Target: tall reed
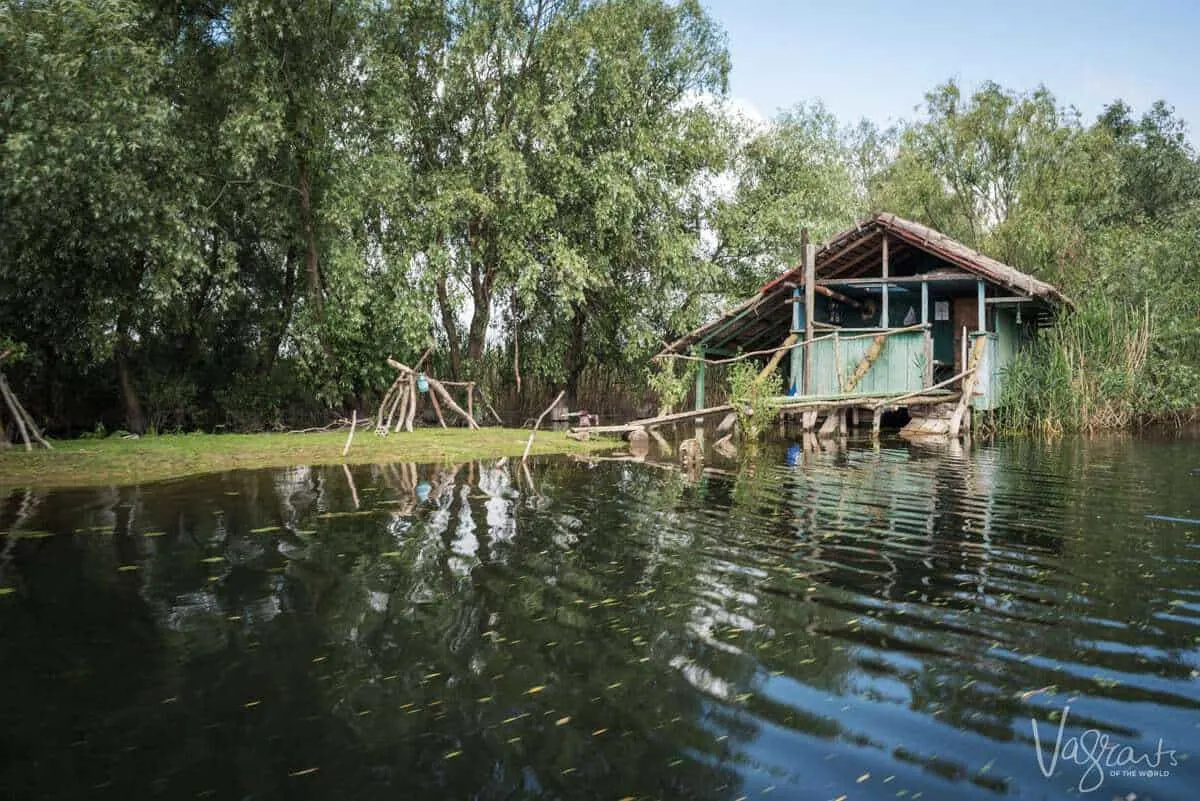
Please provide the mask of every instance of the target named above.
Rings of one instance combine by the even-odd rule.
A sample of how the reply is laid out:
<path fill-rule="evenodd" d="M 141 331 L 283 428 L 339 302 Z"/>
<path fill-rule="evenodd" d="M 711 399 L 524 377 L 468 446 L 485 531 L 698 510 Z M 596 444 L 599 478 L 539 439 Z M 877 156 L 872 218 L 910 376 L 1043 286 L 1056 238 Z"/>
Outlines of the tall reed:
<path fill-rule="evenodd" d="M 1053 328 L 1041 331 L 1034 342 L 1019 353 L 1004 375 L 1003 402 L 999 416 L 1000 428 L 1010 431 L 1033 431 L 1048 435 L 1128 427 L 1150 412 L 1150 391 L 1153 383 L 1150 368 L 1151 345 L 1155 334 L 1155 321 L 1148 304 L 1137 307 L 1098 297 L 1072 313 L 1065 313 Z"/>

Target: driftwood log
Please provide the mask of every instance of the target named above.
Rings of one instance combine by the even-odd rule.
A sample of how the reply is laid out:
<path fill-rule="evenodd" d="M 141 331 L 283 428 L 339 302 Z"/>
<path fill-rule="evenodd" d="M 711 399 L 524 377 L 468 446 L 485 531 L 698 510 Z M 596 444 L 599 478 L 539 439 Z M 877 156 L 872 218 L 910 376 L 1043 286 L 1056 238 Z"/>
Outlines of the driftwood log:
<path fill-rule="evenodd" d="M 0 394 L 15 424 L 27 451 L 32 450 L 31 436 L 38 443 L 48 449 L 53 449 L 52 445 L 44 439 L 36 423 L 22 405 L 11 389 L 4 374 L 0 371 Z M 6 358 L 10 351 L 3 354 Z"/>
<path fill-rule="evenodd" d="M 533 443 L 536 432 L 542 421 L 545 417 L 559 402 L 566 392 L 563 390 L 558 393 L 554 400 L 539 416 L 534 424 L 532 431 L 523 453 L 522 462 L 526 461 Z"/>
<path fill-rule="evenodd" d="M 377 420 L 376 433 L 382 436 L 391 431 L 413 431 L 418 395 L 416 387 L 417 370 L 389 357 L 385 362 L 397 371 L 398 375 L 381 402 Z M 481 428 L 474 417 L 473 394 L 478 390 L 474 382 L 448 382 L 454 386 L 465 387 L 467 392 L 467 410 L 457 403 L 446 388 L 446 383 L 426 375 L 429 388 L 429 400 L 443 429 L 447 426 L 442 406 L 460 416 L 471 430 Z M 486 401 L 481 393 L 480 397 L 499 423 L 500 418 Z M 429 355 L 427 351 L 417 363 L 418 368 Z"/>

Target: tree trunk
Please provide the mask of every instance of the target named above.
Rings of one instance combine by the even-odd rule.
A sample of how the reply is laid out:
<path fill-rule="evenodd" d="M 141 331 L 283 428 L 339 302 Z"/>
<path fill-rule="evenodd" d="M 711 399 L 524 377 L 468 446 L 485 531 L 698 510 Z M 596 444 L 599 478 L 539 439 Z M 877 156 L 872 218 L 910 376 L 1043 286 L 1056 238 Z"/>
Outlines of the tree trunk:
<path fill-rule="evenodd" d="M 436 295 L 441 316 L 442 324 L 447 337 L 452 376 L 454 380 L 461 380 L 462 374 L 462 366 L 461 349 L 454 312 L 450 302 L 445 276 L 439 276 L 436 282 Z"/>
<path fill-rule="evenodd" d="M 468 333 L 467 358 L 472 364 L 476 364 L 483 358 L 486 342 L 486 334 L 490 321 L 490 297 L 485 297 L 476 292 L 475 301 L 475 307 Z"/>
<path fill-rule="evenodd" d="M 130 344 L 128 332 L 128 311 L 123 309 L 118 318 L 117 339 L 114 355 L 120 392 L 124 409 L 126 428 L 132 433 L 142 435 L 146 430 L 145 421 L 139 397 L 133 383 L 128 361 Z"/>
<path fill-rule="evenodd" d="M 325 318 L 324 291 L 320 272 L 311 194 L 309 167 L 306 159 L 302 155 L 298 159 L 298 189 L 300 201 L 300 215 L 305 247 L 305 264 L 309 282 L 309 289 L 316 314 L 317 332 L 319 340 L 326 356 L 332 364 L 334 360 L 334 353 L 325 330 Z"/>
<path fill-rule="evenodd" d="M 282 341 L 290 327 L 294 307 L 297 272 L 297 261 L 295 249 L 289 248 L 285 260 L 285 283 L 281 303 L 280 324 L 267 338 L 264 349 L 260 356 L 258 373 L 259 377 L 267 377 L 271 375 Z"/>
<path fill-rule="evenodd" d="M 571 322 L 570 338 L 564 365 L 566 376 L 566 395 L 568 407 L 572 409 L 578 408 L 579 404 L 578 391 L 579 383 L 586 361 L 584 350 L 587 313 L 585 306 L 574 305 Z"/>
<path fill-rule="evenodd" d="M 496 238 L 490 234 L 490 227 L 485 221 L 470 223 L 467 230 L 471 252 L 477 252 L 480 236 L 484 241 L 480 259 L 471 258 L 471 280 L 474 309 L 468 332 L 467 349 L 467 357 L 472 367 L 482 359 L 486 344 L 486 335 L 490 322 L 491 304 L 494 286 L 499 268 L 499 256 Z"/>

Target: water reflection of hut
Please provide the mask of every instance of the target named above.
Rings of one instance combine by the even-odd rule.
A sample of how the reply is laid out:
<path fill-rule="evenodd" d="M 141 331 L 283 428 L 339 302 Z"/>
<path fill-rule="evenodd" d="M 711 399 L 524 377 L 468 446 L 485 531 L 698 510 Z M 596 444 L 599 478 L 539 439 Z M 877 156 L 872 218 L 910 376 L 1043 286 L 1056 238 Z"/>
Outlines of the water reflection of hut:
<path fill-rule="evenodd" d="M 780 275 L 735 309 L 671 343 L 659 356 L 675 354 L 701 359 L 696 379 L 695 408 L 704 409 L 704 364 L 756 354 L 764 360 L 784 352 L 778 362 L 788 397 L 779 399 L 784 413 L 802 415 L 807 430 L 825 416 L 828 428 L 845 427 L 847 411 L 877 420 L 890 407 L 909 409 L 928 433 L 946 433 L 956 409 L 959 423 L 969 410 L 991 410 L 998 405 L 1005 369 L 1017 353 L 1069 300 L 1057 288 L 983 254 L 923 225 L 884 212 L 836 236 L 818 248 L 807 246 L 804 263 Z"/>

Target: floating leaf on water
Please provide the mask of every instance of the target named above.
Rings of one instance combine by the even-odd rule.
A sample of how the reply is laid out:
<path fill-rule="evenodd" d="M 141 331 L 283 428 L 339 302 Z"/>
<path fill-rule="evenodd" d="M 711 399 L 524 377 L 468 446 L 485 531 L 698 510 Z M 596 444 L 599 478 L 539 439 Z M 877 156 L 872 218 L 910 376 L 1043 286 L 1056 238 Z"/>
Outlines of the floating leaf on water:
<path fill-rule="evenodd" d="M 602 735 L 609 730 L 606 728 L 600 728 L 593 731 L 592 734 L 593 737 Z"/>
<path fill-rule="evenodd" d="M 148 538 L 165 536 L 167 532 L 162 530 L 158 530 L 154 531 L 150 531 L 144 532 L 142 536 Z"/>
<path fill-rule="evenodd" d="M 300 770 L 289 773 L 289 777 L 297 777 L 309 775 L 316 773 L 319 769 L 318 767 L 309 768 Z"/>
<path fill-rule="evenodd" d="M 505 741 L 509 744 L 515 744 L 521 741 L 521 736 L 515 736 L 510 738 Z"/>
<path fill-rule="evenodd" d="M 118 567 L 118 572 L 130 572 L 135 571 L 139 569 L 139 565 L 133 564 L 129 565 L 122 565 Z"/>
<path fill-rule="evenodd" d="M 387 551 L 379 554 L 380 557 L 387 557 L 392 558 L 401 556 L 401 551 Z"/>
<path fill-rule="evenodd" d="M 311 662 L 315 664 L 323 662 L 327 660 L 328 656 L 320 656 L 312 658 Z"/>
<path fill-rule="evenodd" d="M 457 751 L 452 751 L 445 754 L 444 758 L 448 760 L 456 758 L 462 755 L 463 752 L 460 750 L 455 750 Z"/>
<path fill-rule="evenodd" d="M 4 596 L 9 595 L 15 593 L 15 588 L 11 587 L 0 587 L 0 596 Z"/>
<path fill-rule="evenodd" d="M 870 779 L 870 772 L 863 774 L 856 779 L 856 783 L 862 783 Z"/>
<path fill-rule="evenodd" d="M 564 716 L 555 721 L 555 726 L 561 726 L 565 725 L 570 722 L 571 719 L 570 716 Z"/>
<path fill-rule="evenodd" d="M 283 530 L 281 526 L 266 526 L 252 529 L 248 532 L 254 534 L 276 532 Z"/>
<path fill-rule="evenodd" d="M 220 563 L 226 561 L 224 557 L 220 556 L 213 556 L 199 560 L 203 564 L 213 564 Z"/>
<path fill-rule="evenodd" d="M 622 686 L 622 682 L 618 681 L 607 685 L 607 689 L 616 689 Z"/>
<path fill-rule="evenodd" d="M 251 701 L 250 701 L 243 704 L 244 708 L 248 709 L 253 708 L 261 704 L 263 701 L 256 699 Z"/>
<path fill-rule="evenodd" d="M 570 775 L 578 770 L 575 768 L 568 768 L 561 771 L 561 775 Z"/>
<path fill-rule="evenodd" d="M 537 685 L 526 690 L 524 694 L 531 695 L 535 695 L 540 693 L 547 688 L 543 685 Z"/>

